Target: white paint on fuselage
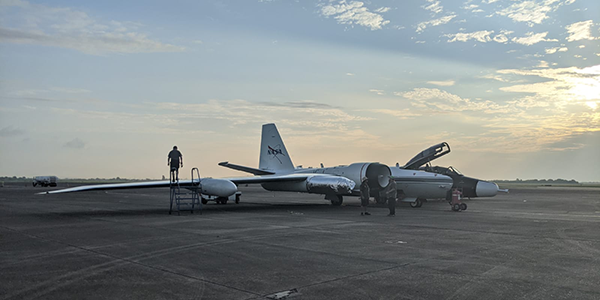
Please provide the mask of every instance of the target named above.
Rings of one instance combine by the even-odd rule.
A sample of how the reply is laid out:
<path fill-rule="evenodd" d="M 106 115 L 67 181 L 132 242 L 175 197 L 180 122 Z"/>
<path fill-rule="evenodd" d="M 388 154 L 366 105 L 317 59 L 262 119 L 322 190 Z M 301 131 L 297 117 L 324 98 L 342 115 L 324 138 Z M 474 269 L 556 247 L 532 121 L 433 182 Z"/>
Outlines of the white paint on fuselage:
<path fill-rule="evenodd" d="M 398 167 L 390 167 L 393 177 L 396 182 L 398 190 L 402 190 L 406 198 L 410 198 L 414 199 L 418 198 L 427 199 L 432 199 L 445 198 L 447 193 L 452 188 L 453 182 L 452 178 L 448 176 L 424 171 L 402 169 Z"/>
<path fill-rule="evenodd" d="M 403 192 L 406 198 L 414 199 L 418 198 L 427 199 L 432 199 L 445 198 L 447 192 L 451 190 L 453 183 L 452 178 L 448 176 L 424 171 L 414 170 L 407 170 L 396 167 L 389 167 L 393 178 L 396 182 L 398 190 Z M 370 163 L 354 163 L 352 164 L 333 167 L 321 168 L 297 168 L 292 172 L 296 174 L 304 174 L 309 173 L 335 175 L 345 177 L 355 182 L 355 187 L 352 194 L 359 195 L 359 187 L 362 180 L 366 175 L 366 169 Z"/>

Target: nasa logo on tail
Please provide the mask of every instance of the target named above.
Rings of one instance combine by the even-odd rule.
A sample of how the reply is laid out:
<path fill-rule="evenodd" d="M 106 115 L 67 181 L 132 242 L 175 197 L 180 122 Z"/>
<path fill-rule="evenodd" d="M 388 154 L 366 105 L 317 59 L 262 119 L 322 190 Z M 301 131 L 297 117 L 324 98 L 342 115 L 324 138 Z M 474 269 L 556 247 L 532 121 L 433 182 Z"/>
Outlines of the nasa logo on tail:
<path fill-rule="evenodd" d="M 281 145 L 278 144 L 275 148 L 268 146 L 268 154 L 273 156 L 275 158 L 282 164 L 282 162 L 278 157 L 278 155 L 286 156 L 283 153 L 283 152 L 281 148 Z"/>

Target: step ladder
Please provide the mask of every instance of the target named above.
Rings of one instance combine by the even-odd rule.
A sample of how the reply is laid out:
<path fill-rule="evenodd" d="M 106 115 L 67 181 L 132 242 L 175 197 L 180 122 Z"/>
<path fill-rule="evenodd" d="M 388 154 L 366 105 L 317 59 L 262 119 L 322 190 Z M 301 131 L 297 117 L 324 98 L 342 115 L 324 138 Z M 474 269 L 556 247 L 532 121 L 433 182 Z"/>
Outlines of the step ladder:
<path fill-rule="evenodd" d="M 193 214 L 195 210 L 199 210 L 202 214 L 202 204 L 200 200 L 201 186 L 201 182 L 198 168 L 195 167 L 191 169 L 191 185 L 187 185 L 181 188 L 178 177 L 173 180 L 174 173 L 170 171 L 170 205 L 169 214 L 171 214 L 173 210 L 173 204 L 175 204 L 175 208 L 179 216 L 181 211 L 189 211 Z"/>

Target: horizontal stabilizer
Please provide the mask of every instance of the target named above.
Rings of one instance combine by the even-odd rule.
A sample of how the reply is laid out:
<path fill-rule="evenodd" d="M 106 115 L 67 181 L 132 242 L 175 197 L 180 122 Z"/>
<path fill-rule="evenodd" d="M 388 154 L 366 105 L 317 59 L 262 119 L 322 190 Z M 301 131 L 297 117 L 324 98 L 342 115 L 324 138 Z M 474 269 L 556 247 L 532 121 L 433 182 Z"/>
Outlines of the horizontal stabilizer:
<path fill-rule="evenodd" d="M 217 165 L 221 166 L 240 171 L 250 173 L 256 175 L 271 175 L 276 174 L 273 172 L 249 167 L 233 164 L 231 164 L 227 162 L 221 162 Z"/>

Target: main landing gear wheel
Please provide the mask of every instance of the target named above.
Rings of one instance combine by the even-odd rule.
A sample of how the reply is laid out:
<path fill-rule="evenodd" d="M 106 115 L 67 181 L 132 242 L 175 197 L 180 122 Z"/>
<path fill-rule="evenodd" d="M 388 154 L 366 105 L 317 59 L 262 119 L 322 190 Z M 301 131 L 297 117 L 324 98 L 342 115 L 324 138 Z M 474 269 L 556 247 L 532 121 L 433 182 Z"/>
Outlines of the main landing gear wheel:
<path fill-rule="evenodd" d="M 340 206 L 343 202 L 343 197 L 341 195 L 337 195 L 336 198 L 336 199 L 331 200 L 331 204 L 334 206 Z"/>
<path fill-rule="evenodd" d="M 418 197 L 415 201 L 410 203 L 410 206 L 413 208 L 420 208 L 423 204 L 423 200 L 419 198 Z"/>
<path fill-rule="evenodd" d="M 460 211 L 460 204 L 457 203 L 452 205 L 452 210 L 457 212 Z"/>
<path fill-rule="evenodd" d="M 460 206 L 460 210 L 467 210 L 467 206 L 466 203 L 461 203 Z"/>
<path fill-rule="evenodd" d="M 201 202 L 204 206 L 205 205 L 208 203 L 208 200 L 204 198 L 201 198 Z"/>

